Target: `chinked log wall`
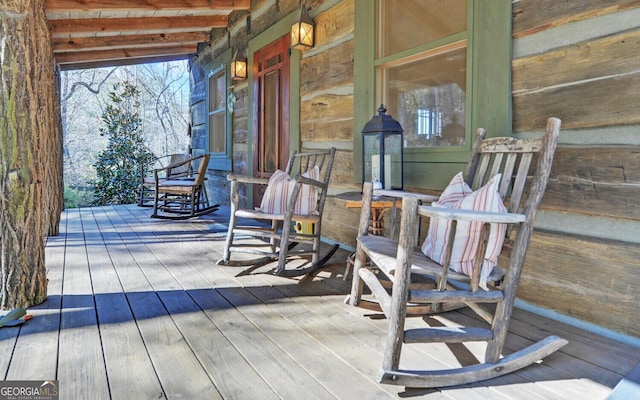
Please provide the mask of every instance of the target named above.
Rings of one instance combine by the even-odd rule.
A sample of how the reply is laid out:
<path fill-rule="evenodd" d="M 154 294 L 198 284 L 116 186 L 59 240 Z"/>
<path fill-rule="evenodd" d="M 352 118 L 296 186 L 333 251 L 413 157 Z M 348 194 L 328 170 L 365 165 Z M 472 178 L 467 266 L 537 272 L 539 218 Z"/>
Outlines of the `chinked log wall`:
<path fill-rule="evenodd" d="M 559 145 L 537 225 L 539 229 L 533 238 L 518 295 L 525 300 L 570 316 L 640 338 L 640 321 L 637 317 L 637 303 L 640 298 L 640 285 L 635 284 L 640 268 L 640 114 L 640 1 L 583 1 L 526 0 L 513 2 L 513 33 L 514 37 L 513 92 L 514 131 L 518 135 L 526 135 L 544 125 L 547 116 L 557 116 L 563 121 Z"/>

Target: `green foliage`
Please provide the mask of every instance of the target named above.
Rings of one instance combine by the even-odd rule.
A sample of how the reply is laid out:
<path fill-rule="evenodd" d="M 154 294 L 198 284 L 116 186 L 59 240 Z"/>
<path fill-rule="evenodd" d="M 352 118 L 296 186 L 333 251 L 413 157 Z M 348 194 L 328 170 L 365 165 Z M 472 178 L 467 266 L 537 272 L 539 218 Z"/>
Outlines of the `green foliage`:
<path fill-rule="evenodd" d="M 92 183 L 94 188 L 94 205 L 125 204 L 135 203 L 138 198 L 141 175 L 141 169 L 146 170 L 155 156 L 146 148 L 142 132 L 141 119 L 138 111 L 140 107 L 139 96 L 140 92 L 134 85 L 126 81 L 113 85 L 113 91 L 108 94 L 111 102 L 102 113 L 101 118 L 105 126 L 100 128 L 100 135 L 108 137 L 107 148 L 99 153 L 95 165 L 97 179 Z"/>
<path fill-rule="evenodd" d="M 90 206 L 92 203 L 93 195 L 93 191 L 90 189 L 78 187 L 72 187 L 65 184 L 64 191 L 64 208 L 67 209 Z"/>

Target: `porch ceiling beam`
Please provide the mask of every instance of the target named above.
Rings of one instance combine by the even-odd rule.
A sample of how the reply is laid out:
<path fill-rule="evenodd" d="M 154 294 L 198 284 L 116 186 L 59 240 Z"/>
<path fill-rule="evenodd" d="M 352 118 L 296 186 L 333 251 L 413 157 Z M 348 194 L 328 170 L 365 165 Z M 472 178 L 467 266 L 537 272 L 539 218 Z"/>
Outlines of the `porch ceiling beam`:
<path fill-rule="evenodd" d="M 52 40 L 53 48 L 55 53 L 78 51 L 100 50 L 104 50 L 112 48 L 130 48 L 153 47 L 186 44 L 190 44 L 207 41 L 210 37 L 210 30 L 196 32 L 186 32 L 147 34 L 87 37 L 57 37 Z"/>
<path fill-rule="evenodd" d="M 68 19 L 55 19 L 49 21 L 52 29 L 52 34 L 54 38 L 64 35 L 79 36 L 90 36 L 97 33 L 116 33 L 141 31 L 162 33 L 169 32 L 208 30 L 212 28 L 219 28 L 226 27 L 228 19 L 227 15 L 215 15 L 211 16 L 183 17 L 177 17 L 106 18 Z"/>
<path fill-rule="evenodd" d="M 130 58 L 114 60 L 102 60 L 79 62 L 64 64 L 59 65 L 60 69 L 64 71 L 72 70 L 87 69 L 111 67 L 140 64 L 163 62 L 167 62 L 179 60 L 184 60 L 190 58 L 191 55 L 187 54 L 174 54 L 176 55 L 165 56 L 167 55 L 134 58 Z"/>
<path fill-rule="evenodd" d="M 55 54 L 55 61 L 62 66 L 69 64 L 108 62 L 108 65 L 119 65 L 114 60 L 131 60 L 131 63 L 140 63 L 142 58 L 161 57 L 168 57 L 172 59 L 184 59 L 191 55 L 196 53 L 197 47 L 197 43 L 174 46 L 118 49 L 93 51 L 80 51 L 59 53 Z"/>
<path fill-rule="evenodd" d="M 54 12 L 80 12 L 110 10 L 182 10 L 247 10 L 250 6 L 250 0 L 174 0 L 170 1 L 162 0 L 45 0 L 45 7 L 47 11 Z"/>

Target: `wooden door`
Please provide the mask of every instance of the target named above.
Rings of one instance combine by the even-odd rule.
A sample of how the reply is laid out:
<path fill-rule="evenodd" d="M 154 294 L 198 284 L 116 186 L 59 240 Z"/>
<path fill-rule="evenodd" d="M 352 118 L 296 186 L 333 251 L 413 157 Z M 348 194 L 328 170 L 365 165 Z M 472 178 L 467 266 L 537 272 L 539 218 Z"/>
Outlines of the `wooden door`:
<path fill-rule="evenodd" d="M 255 177 L 269 177 L 277 169 L 285 169 L 289 155 L 289 47 L 288 34 L 257 51 L 254 55 L 254 112 L 253 119 L 255 136 L 253 151 L 253 171 Z M 254 204 L 259 204 L 263 192 L 257 188 L 254 192 Z"/>

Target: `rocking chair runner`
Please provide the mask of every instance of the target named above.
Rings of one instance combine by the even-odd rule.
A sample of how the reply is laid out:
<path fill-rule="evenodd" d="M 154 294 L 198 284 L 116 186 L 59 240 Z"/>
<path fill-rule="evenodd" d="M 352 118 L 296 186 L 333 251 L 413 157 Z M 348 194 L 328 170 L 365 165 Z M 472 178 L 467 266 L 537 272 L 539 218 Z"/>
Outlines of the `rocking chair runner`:
<path fill-rule="evenodd" d="M 336 148 L 330 150 L 310 152 L 293 152 L 289 160 L 286 171 L 277 171 L 270 179 L 241 176 L 229 173 L 231 211 L 227 238 L 222 259 L 218 261 L 218 265 L 251 266 L 259 266 L 278 259 L 276 274 L 282 276 L 297 276 L 314 272 L 327 262 L 337 249 L 338 245 L 332 246 L 325 254 L 321 255 L 320 243 L 322 218 Z M 247 183 L 267 185 L 261 207 L 253 209 L 240 208 L 239 183 Z M 285 269 L 290 257 L 311 256 L 311 262 L 295 268 Z M 247 260 L 231 260 L 231 253 L 247 253 L 263 256 Z M 263 222 L 263 224 L 244 225 L 238 221 L 242 218 Z M 304 246 L 296 247 L 300 244 L 312 245 Z"/>
<path fill-rule="evenodd" d="M 186 219 L 210 213 L 218 209 L 219 205 L 210 205 L 204 184 L 209 158 L 209 153 L 191 158 L 179 163 L 175 163 L 163 169 L 154 169 L 154 189 L 155 193 L 152 218 Z M 188 173 L 180 176 L 172 175 L 168 178 L 164 178 L 168 169 L 180 169 L 186 164 L 190 167 Z M 197 171 L 191 171 L 191 167 L 197 167 Z"/>
<path fill-rule="evenodd" d="M 547 184 L 561 123 L 559 119 L 549 118 L 544 136 L 536 139 L 492 138 L 484 139 L 484 129 L 479 129 L 464 179 L 474 191 L 501 171 L 502 177 L 498 192 L 504 200 L 508 213 L 488 212 L 418 205 L 417 197 L 408 195 L 402 199 L 401 229 L 398 243 L 391 239 L 367 234 L 369 212 L 366 203 L 370 202 L 373 190 L 370 183 L 365 183 L 351 294 L 349 298 L 351 304 L 371 307 L 371 302 L 361 298 L 364 283 L 368 286 L 388 320 L 389 324 L 382 368 L 379 377 L 380 382 L 413 387 L 438 387 L 458 385 L 493 378 L 522 368 L 550 354 L 565 345 L 567 341 L 556 336 L 551 336 L 524 349 L 501 358 L 517 289 L 532 231 L 534 219 Z M 473 341 L 487 341 L 484 363 L 445 370 L 401 370 L 399 366 L 403 343 L 419 343 L 432 342 L 459 343 Z M 491 327 L 432 327 L 405 330 L 405 319 L 409 313 L 432 314 L 467 306 L 488 323 Z M 449 270 L 456 235 L 456 227 L 464 221 L 475 221 L 482 223 L 472 272 L 469 276 Z M 443 253 L 444 261 L 440 264 L 430 259 L 416 247 L 419 216 L 450 223 L 446 249 Z M 485 290 L 480 289 L 480 272 L 485 258 L 492 224 L 507 224 L 505 244 L 508 262 L 503 274 L 496 267 L 486 281 L 500 283 Z M 371 270 L 363 266 L 368 256 L 382 274 L 392 282 L 391 295 Z M 416 274 L 427 275 L 435 282 L 433 290 L 413 283 Z M 531 177 L 528 169 L 535 153 L 538 159 L 537 167 Z M 483 307 L 483 302 L 496 304 L 493 314 Z M 525 191 L 529 175 L 531 184 Z"/>

